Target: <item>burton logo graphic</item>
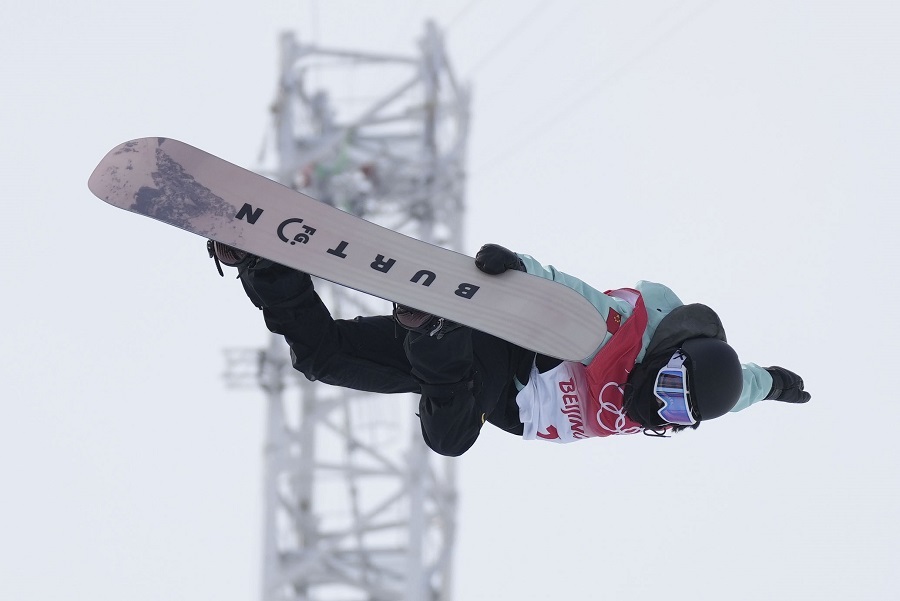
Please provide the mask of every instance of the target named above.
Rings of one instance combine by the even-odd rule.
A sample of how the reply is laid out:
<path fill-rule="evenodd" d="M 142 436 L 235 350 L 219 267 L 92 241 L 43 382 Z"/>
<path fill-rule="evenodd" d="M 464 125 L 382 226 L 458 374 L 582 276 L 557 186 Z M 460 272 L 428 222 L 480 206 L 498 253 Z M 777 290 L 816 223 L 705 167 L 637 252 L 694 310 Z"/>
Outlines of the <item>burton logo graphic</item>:
<path fill-rule="evenodd" d="M 292 245 L 309 243 L 317 228 L 304 224 L 304 218 L 288 218 L 280 223 L 276 230 L 276 234 L 281 241 Z M 250 203 L 244 203 L 235 215 L 235 219 L 242 220 L 254 226 L 264 213 L 264 208 L 254 208 Z M 386 274 L 397 264 L 397 260 L 378 253 L 369 264 L 370 269 Z M 408 281 L 428 288 L 437 280 L 438 276 L 436 272 L 426 269 L 419 269 Z M 463 282 L 457 285 L 454 295 L 467 300 L 472 299 L 480 287 L 474 284 Z M 343 240 L 333 248 L 326 248 L 325 253 L 341 259 L 349 258 L 347 251 L 351 243 Z M 300 226 L 299 231 L 293 226 Z"/>

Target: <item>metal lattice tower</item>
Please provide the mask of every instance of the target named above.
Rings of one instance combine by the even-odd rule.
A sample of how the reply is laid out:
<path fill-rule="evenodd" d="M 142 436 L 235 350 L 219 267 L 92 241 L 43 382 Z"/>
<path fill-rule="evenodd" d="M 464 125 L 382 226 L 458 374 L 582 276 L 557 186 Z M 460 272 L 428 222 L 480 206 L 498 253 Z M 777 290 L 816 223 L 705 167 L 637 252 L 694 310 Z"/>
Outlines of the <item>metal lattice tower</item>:
<path fill-rule="evenodd" d="M 371 395 L 309 382 L 290 368 L 285 341 L 273 336 L 267 349 L 227 351 L 229 384 L 259 386 L 266 393 L 268 410 L 264 489 L 265 504 L 262 600 L 268 601 L 291 599 L 394 600 L 449 600 L 456 506 L 455 475 L 451 462 L 430 452 L 424 445 L 415 414 L 417 400 L 407 395 Z M 458 84 L 447 59 L 439 31 L 428 22 L 416 56 L 396 56 L 330 49 L 299 43 L 291 33 L 282 35 L 279 94 L 273 106 L 273 134 L 267 142 L 269 163 L 262 173 L 334 206 L 390 228 L 453 249 L 461 249 L 464 185 L 464 165 L 468 119 L 468 91 Z M 319 280 L 316 289 L 336 317 L 388 313 L 389 304 Z"/>

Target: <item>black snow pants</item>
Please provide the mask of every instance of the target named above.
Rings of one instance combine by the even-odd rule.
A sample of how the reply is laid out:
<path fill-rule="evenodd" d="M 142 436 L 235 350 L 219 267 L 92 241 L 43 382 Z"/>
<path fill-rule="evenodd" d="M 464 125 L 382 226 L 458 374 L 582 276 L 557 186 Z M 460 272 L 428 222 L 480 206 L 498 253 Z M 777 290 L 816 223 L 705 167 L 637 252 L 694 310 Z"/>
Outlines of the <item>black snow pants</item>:
<path fill-rule="evenodd" d="M 306 274 L 278 265 L 261 269 L 250 269 L 241 274 L 242 284 L 251 301 L 262 310 L 265 322 L 270 331 L 284 336 L 290 348 L 293 366 L 311 380 L 373 393 L 420 393 L 419 414 L 423 437 L 430 448 L 442 455 L 457 456 L 469 449 L 476 440 L 485 421 L 517 435 L 522 434 L 515 397 L 514 377 L 518 374 L 520 381 L 525 382 L 535 354 L 500 339 L 466 327 L 460 327 L 438 338 L 402 329 L 387 315 L 358 317 L 351 320 L 334 319 L 315 291 L 311 278 Z"/>

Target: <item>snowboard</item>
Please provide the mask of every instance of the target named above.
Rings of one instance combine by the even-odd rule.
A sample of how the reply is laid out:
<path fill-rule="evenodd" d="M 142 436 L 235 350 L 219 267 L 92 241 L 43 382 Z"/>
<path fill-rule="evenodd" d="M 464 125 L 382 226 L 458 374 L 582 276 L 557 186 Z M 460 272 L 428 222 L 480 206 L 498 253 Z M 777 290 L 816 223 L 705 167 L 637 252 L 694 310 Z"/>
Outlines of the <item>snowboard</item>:
<path fill-rule="evenodd" d="M 406 236 L 321 202 L 267 178 L 174 139 L 156 137 L 133 140 L 115 147 L 102 159 L 90 177 L 88 187 L 98 197 L 112 205 L 237 248 L 349 288 L 441 316 L 545 355 L 567 360 L 581 360 L 594 353 L 606 334 L 606 323 L 599 310 L 573 289 L 548 279 L 516 271 L 490 276 L 477 269 L 471 257 Z"/>

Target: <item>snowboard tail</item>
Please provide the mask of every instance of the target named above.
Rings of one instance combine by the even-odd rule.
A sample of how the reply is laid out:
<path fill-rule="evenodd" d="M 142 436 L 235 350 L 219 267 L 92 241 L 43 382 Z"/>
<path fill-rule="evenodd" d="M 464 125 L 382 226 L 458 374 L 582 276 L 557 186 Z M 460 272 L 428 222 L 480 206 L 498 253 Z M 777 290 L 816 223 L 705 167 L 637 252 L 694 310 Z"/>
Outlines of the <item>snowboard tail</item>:
<path fill-rule="evenodd" d="M 89 179 L 89 188 L 97 197 L 117 207 L 152 218 L 341 285 L 451 319 L 542 354 L 569 360 L 580 360 L 594 353 L 606 334 L 606 323 L 598 309 L 574 290 L 551 280 L 512 270 L 495 277 L 478 271 L 471 257 L 417 240 L 350 214 L 189 145 L 169 138 L 140 138 L 115 147 L 100 162 Z"/>

